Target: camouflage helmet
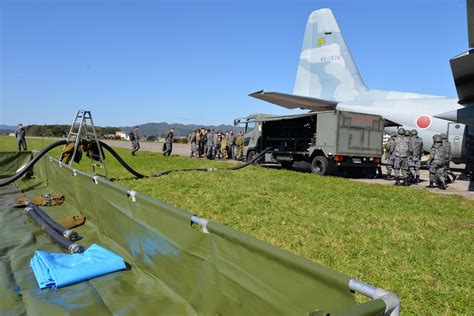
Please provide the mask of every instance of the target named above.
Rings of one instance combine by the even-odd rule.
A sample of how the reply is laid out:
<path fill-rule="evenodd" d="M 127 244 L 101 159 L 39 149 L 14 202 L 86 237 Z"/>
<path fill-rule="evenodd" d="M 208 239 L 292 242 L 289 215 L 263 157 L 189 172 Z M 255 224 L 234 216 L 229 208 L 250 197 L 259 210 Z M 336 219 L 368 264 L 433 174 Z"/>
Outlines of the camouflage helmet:
<path fill-rule="evenodd" d="M 410 130 L 406 129 L 408 130 L 405 130 L 405 136 L 410 136 L 411 134 Z"/>
<path fill-rule="evenodd" d="M 445 133 L 441 133 L 440 135 L 442 139 L 448 139 L 447 134 Z"/>
<path fill-rule="evenodd" d="M 391 138 L 392 137 L 396 137 L 397 136 L 397 132 L 394 131 L 390 133 Z"/>
<path fill-rule="evenodd" d="M 442 142 L 442 138 L 441 135 L 435 134 L 433 137 L 433 142 L 436 143 L 440 143 Z"/>
<path fill-rule="evenodd" d="M 405 135 L 405 129 L 403 128 L 399 128 L 398 131 L 398 135 Z"/>
<path fill-rule="evenodd" d="M 417 130 L 416 129 L 412 129 L 411 131 L 411 135 L 413 136 L 417 136 L 418 134 Z"/>

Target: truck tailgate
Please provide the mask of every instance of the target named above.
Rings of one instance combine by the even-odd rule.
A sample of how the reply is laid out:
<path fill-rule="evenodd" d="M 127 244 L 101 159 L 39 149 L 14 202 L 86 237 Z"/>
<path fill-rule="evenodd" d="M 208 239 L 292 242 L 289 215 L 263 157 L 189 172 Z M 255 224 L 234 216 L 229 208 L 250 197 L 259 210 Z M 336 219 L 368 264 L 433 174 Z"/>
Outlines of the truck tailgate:
<path fill-rule="evenodd" d="M 327 153 L 343 155 L 360 156 L 381 156 L 383 153 L 383 137 L 384 121 L 380 116 L 349 112 L 334 111 L 335 112 L 320 113 L 318 117 L 317 132 L 317 146 L 325 149 Z M 337 133 L 327 133 L 332 130 Z"/>

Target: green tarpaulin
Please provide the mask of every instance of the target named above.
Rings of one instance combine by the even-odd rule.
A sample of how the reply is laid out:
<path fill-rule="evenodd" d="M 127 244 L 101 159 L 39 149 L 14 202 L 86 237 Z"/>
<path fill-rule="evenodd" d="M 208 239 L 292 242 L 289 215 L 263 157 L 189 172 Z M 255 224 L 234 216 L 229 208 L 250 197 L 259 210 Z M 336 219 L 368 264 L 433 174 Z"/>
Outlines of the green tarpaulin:
<path fill-rule="evenodd" d="M 0 155 L 0 178 L 4 178 L 12 175 L 16 173 L 19 169 L 27 164 L 31 160 L 32 156 L 32 152 L 2 152 Z"/>
<path fill-rule="evenodd" d="M 59 315 L 219 315 L 326 315 L 349 314 L 372 315 L 383 314 L 386 305 L 380 298 L 358 305 L 348 285 L 351 278 L 210 220 L 204 228 L 191 226 L 192 214 L 138 193 L 131 192 L 119 185 L 72 169 L 51 158 L 44 158 L 35 165 L 33 179 L 17 181 L 15 185 L 0 188 L 0 315 Z M 83 214 L 87 217 L 86 224 L 76 229 L 84 238 L 79 242 L 86 248 L 95 242 L 123 257 L 131 268 L 56 290 L 40 289 L 28 264 L 35 251 L 62 252 L 32 221 L 23 214 L 23 209 L 11 207 L 21 190 L 29 197 L 44 193 L 59 193 L 65 195 L 65 203 L 59 206 L 44 208 L 52 218 L 59 219 L 67 215 Z M 16 154 L 0 153 L 0 168 L 2 176 L 11 175 L 32 155 L 22 154 L 11 159 Z"/>

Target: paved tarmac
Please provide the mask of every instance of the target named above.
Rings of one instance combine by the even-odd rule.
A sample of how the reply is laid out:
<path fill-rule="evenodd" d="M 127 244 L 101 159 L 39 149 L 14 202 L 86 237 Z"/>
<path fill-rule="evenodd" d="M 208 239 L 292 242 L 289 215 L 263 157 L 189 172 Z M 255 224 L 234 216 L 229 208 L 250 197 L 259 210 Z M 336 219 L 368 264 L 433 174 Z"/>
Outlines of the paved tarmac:
<path fill-rule="evenodd" d="M 419 189 L 423 189 L 428 190 L 435 193 L 444 194 L 454 194 L 461 195 L 467 198 L 474 199 L 474 181 L 468 181 L 464 176 L 461 171 L 464 170 L 464 165 L 451 164 L 451 168 L 453 172 L 458 178 L 457 180 L 449 184 L 447 190 L 441 190 L 438 188 L 426 188 L 429 184 L 429 171 L 426 169 L 420 169 L 420 178 L 422 182 L 416 185 L 410 185 L 409 188 Z M 362 182 L 371 183 L 376 183 L 384 185 L 393 185 L 395 180 L 375 179 L 353 179 L 353 180 Z M 386 175 L 386 170 L 383 166 L 382 170 Z"/>
<path fill-rule="evenodd" d="M 139 149 L 142 151 L 158 152 L 161 153 L 162 149 L 163 143 L 153 142 L 145 142 L 141 141 L 140 144 L 141 148 Z M 173 143 L 173 149 L 172 154 L 182 156 L 189 156 L 190 152 L 190 144 L 185 144 Z M 128 148 L 131 150 L 131 142 L 127 141 L 119 141 L 101 140 L 112 147 Z"/>
<path fill-rule="evenodd" d="M 430 191 L 434 193 L 445 194 L 454 194 L 461 195 L 467 198 L 474 199 L 474 181 L 467 181 L 460 171 L 464 170 L 464 165 L 451 164 L 451 168 L 454 173 L 458 178 L 455 182 L 449 184 L 447 190 L 442 190 L 438 188 L 427 188 L 429 181 L 429 171 L 426 169 L 420 169 L 420 176 L 421 182 L 418 184 L 412 184 L 407 187 L 407 189 L 411 188 L 416 189 L 424 189 Z M 375 183 L 383 185 L 394 185 L 395 181 L 393 180 L 386 180 L 383 178 L 358 178 L 348 177 L 344 175 L 340 175 L 343 177 L 346 177 L 351 180 L 360 182 L 371 183 Z M 310 172 L 309 164 L 303 165 L 305 164 L 298 164 L 295 169 L 303 171 Z M 386 169 L 383 165 L 382 170 L 384 176 L 386 173 Z"/>

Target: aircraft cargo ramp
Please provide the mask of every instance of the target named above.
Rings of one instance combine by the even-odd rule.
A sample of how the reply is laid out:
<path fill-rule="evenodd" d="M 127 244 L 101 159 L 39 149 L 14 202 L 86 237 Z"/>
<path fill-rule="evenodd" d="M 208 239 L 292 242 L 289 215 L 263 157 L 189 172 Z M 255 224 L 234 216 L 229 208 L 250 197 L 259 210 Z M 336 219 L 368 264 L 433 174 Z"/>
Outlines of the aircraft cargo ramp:
<path fill-rule="evenodd" d="M 0 188 L 0 315 L 7 315 L 202 315 L 366 315 L 399 314 L 398 298 L 393 294 L 349 278 L 339 273 L 224 226 L 204 219 L 108 181 L 76 170 L 50 157 L 42 158 L 34 167 L 33 177 Z M 24 213 L 24 208 L 13 207 L 17 197 L 24 195 L 30 197 L 45 193 L 59 193 L 65 195 L 65 201 L 61 206 L 43 207 L 52 218 L 58 219 L 67 215 L 84 214 L 87 219 L 85 224 L 75 229 L 83 238 L 79 243 L 86 247 L 96 243 L 123 257 L 128 264 L 128 269 L 58 289 L 39 289 L 34 275 L 29 265 L 35 251 L 62 252 L 60 247 L 54 243 Z M 0 177 L 11 176 L 32 157 L 31 153 L 0 153 Z M 364 303 L 356 303 L 354 291 L 374 298 Z"/>

